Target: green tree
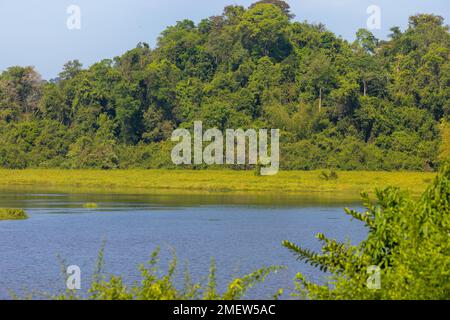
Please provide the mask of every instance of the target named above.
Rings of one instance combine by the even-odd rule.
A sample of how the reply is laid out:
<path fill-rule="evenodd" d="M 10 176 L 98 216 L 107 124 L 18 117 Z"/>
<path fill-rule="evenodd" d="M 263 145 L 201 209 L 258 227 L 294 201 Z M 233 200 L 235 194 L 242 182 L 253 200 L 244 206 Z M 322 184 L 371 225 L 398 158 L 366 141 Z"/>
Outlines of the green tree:
<path fill-rule="evenodd" d="M 80 60 L 71 60 L 73 61 L 69 61 L 63 66 L 63 70 L 59 75 L 60 79 L 64 81 L 65 80 L 69 80 L 73 78 L 80 73 L 82 69 L 82 64 L 78 61 Z"/>
<path fill-rule="evenodd" d="M 279 7 L 269 4 L 258 4 L 244 13 L 242 20 L 238 26 L 238 31 L 242 36 L 242 40 L 243 46 L 253 54 L 273 57 L 277 59 L 281 59 L 289 54 L 290 46 L 286 38 L 289 21 L 287 17 Z"/>

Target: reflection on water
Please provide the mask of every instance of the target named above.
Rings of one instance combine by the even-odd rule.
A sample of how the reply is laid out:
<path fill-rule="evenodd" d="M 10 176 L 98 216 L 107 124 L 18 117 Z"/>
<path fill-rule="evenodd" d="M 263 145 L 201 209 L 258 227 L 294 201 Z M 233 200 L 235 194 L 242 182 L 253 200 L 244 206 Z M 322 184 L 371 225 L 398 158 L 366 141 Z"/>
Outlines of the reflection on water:
<path fill-rule="evenodd" d="M 58 255 L 64 258 L 68 264 L 81 266 L 83 289 L 87 287 L 102 240 L 106 241 L 105 256 L 106 272 L 123 275 L 127 282 L 136 281 L 138 275 L 137 266 L 148 259 L 150 252 L 160 245 L 162 252 L 162 267 L 166 266 L 171 256 L 171 250 L 175 249 L 181 265 L 178 279 L 182 279 L 183 262 L 188 260 L 190 272 L 197 281 L 207 274 L 211 257 L 216 259 L 220 286 L 224 286 L 223 280 L 253 271 L 263 266 L 274 265 L 286 265 L 287 269 L 270 277 L 266 283 L 250 292 L 251 297 L 264 298 L 271 297 L 280 287 L 291 288 L 296 272 L 301 271 L 310 278 L 318 279 L 323 275 L 315 269 L 299 262 L 281 245 L 281 241 L 287 239 L 314 250 L 321 249 L 314 235 L 323 231 L 327 236 L 341 240 L 349 239 L 355 244 L 366 236 L 365 227 L 344 214 L 343 207 L 350 206 L 357 209 L 360 205 L 352 200 L 331 201 L 332 199 L 314 196 L 220 195 L 156 195 L 82 194 L 69 194 L 39 190 L 10 189 L 0 192 L 0 207 L 11 207 L 26 208 L 31 217 L 24 221 L 0 221 L 0 298 L 8 298 L 8 288 L 22 294 L 24 289 L 53 293 L 64 288 Z M 86 202 L 96 202 L 100 207 L 95 209 L 81 208 Z"/>
<path fill-rule="evenodd" d="M 0 206 L 7 207 L 34 208 L 49 208 L 53 207 L 76 208 L 87 202 L 99 203 L 110 208 L 115 207 L 126 207 L 130 205 L 134 207 L 161 206 L 168 207 L 215 205 L 227 206 L 236 205 L 275 207 L 322 206 L 337 206 L 356 205 L 360 204 L 359 197 L 354 194 L 322 193 L 308 193 L 292 195 L 288 194 L 265 193 L 261 194 L 249 193 L 200 193 L 196 192 L 182 193 L 164 193 L 158 192 L 146 194 L 133 193 L 134 190 L 127 189 L 123 194 L 123 190 L 116 192 L 105 190 L 89 190 L 89 192 L 82 192 L 72 189 L 62 190 L 47 188 L 36 191 L 35 187 L 21 186 L 7 189 L 0 187 Z"/>

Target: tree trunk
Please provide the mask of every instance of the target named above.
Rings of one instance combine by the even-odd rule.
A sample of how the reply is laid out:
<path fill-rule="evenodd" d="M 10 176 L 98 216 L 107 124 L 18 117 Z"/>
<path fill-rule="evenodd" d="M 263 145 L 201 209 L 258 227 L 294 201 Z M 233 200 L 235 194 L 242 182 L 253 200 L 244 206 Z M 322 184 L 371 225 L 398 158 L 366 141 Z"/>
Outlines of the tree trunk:
<path fill-rule="evenodd" d="M 319 91 L 319 113 L 321 112 L 322 104 L 322 88 L 320 88 Z"/>
<path fill-rule="evenodd" d="M 367 84 L 365 79 L 363 79 L 363 94 L 365 98 L 367 91 Z"/>

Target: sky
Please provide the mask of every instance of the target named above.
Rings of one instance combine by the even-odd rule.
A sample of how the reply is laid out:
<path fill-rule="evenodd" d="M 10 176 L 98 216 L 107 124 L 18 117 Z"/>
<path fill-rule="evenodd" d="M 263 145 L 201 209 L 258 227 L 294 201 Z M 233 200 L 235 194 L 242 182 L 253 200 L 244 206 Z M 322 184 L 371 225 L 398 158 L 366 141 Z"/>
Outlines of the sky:
<path fill-rule="evenodd" d="M 57 76 L 65 62 L 75 59 L 80 60 L 85 67 L 106 58 L 113 58 L 136 46 L 140 42 L 147 42 L 154 48 L 158 36 L 166 27 L 186 18 L 198 22 L 204 18 L 220 14 L 225 6 L 235 4 L 247 6 L 257 0 L 92 0 L 0 0 L 0 72 L 13 65 L 34 66 L 44 79 L 50 79 Z M 376 5 L 380 10 L 380 29 L 371 30 L 379 39 L 385 39 L 391 26 L 400 26 L 403 30 L 407 25 L 408 17 L 418 13 L 431 13 L 442 15 L 450 25 L 450 0 L 287 0 L 298 21 L 321 22 L 330 30 L 348 40 L 353 40 L 355 32 L 360 28 L 367 28 L 367 21 L 373 12 L 367 13 L 368 6 Z M 80 8 L 80 28 L 69 29 L 66 21 L 73 22 L 74 12 L 66 12 L 72 4 Z"/>

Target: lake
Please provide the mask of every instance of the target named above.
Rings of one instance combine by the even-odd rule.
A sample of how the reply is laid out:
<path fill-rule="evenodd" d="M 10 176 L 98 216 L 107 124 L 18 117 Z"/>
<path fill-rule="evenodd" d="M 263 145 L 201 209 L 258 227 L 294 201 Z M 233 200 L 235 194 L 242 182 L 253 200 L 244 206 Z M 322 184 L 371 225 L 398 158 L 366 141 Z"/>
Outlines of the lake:
<path fill-rule="evenodd" d="M 23 221 L 0 221 L 0 299 L 10 299 L 10 290 L 22 297 L 30 291 L 35 291 L 34 298 L 43 298 L 42 293 L 54 294 L 65 289 L 64 277 L 61 267 L 61 258 L 68 265 L 76 265 L 81 268 L 82 290 L 88 287 L 102 242 L 105 241 L 105 273 L 122 275 L 128 284 L 139 279 L 138 265 L 147 261 L 152 251 L 161 247 L 161 268 L 165 271 L 174 250 L 179 262 L 177 282 L 181 286 L 186 262 L 193 280 L 202 280 L 208 273 L 211 257 L 216 259 L 219 288 L 223 289 L 227 280 L 234 276 L 242 276 L 263 266 L 282 265 L 287 268 L 270 276 L 265 283 L 250 290 L 248 294 L 249 298 L 271 298 L 281 286 L 287 292 L 282 298 L 289 298 L 295 274 L 301 272 L 310 279 L 323 281 L 324 274 L 316 269 L 297 261 L 293 255 L 280 244 L 284 240 L 289 240 L 309 249 L 320 250 L 320 244 L 315 238 L 316 233 L 323 232 L 328 236 L 342 241 L 347 239 L 356 244 L 366 237 L 367 231 L 362 223 L 350 219 L 344 212 L 343 207 L 361 208 L 359 201 L 347 200 L 333 201 L 332 195 L 297 196 L 237 195 L 179 195 L 105 194 L 59 193 L 54 191 L 30 189 L 9 189 L 0 191 L 0 207 L 25 208 L 31 217 Z M 83 204 L 94 201 L 99 207 L 95 209 L 84 209 Z"/>

